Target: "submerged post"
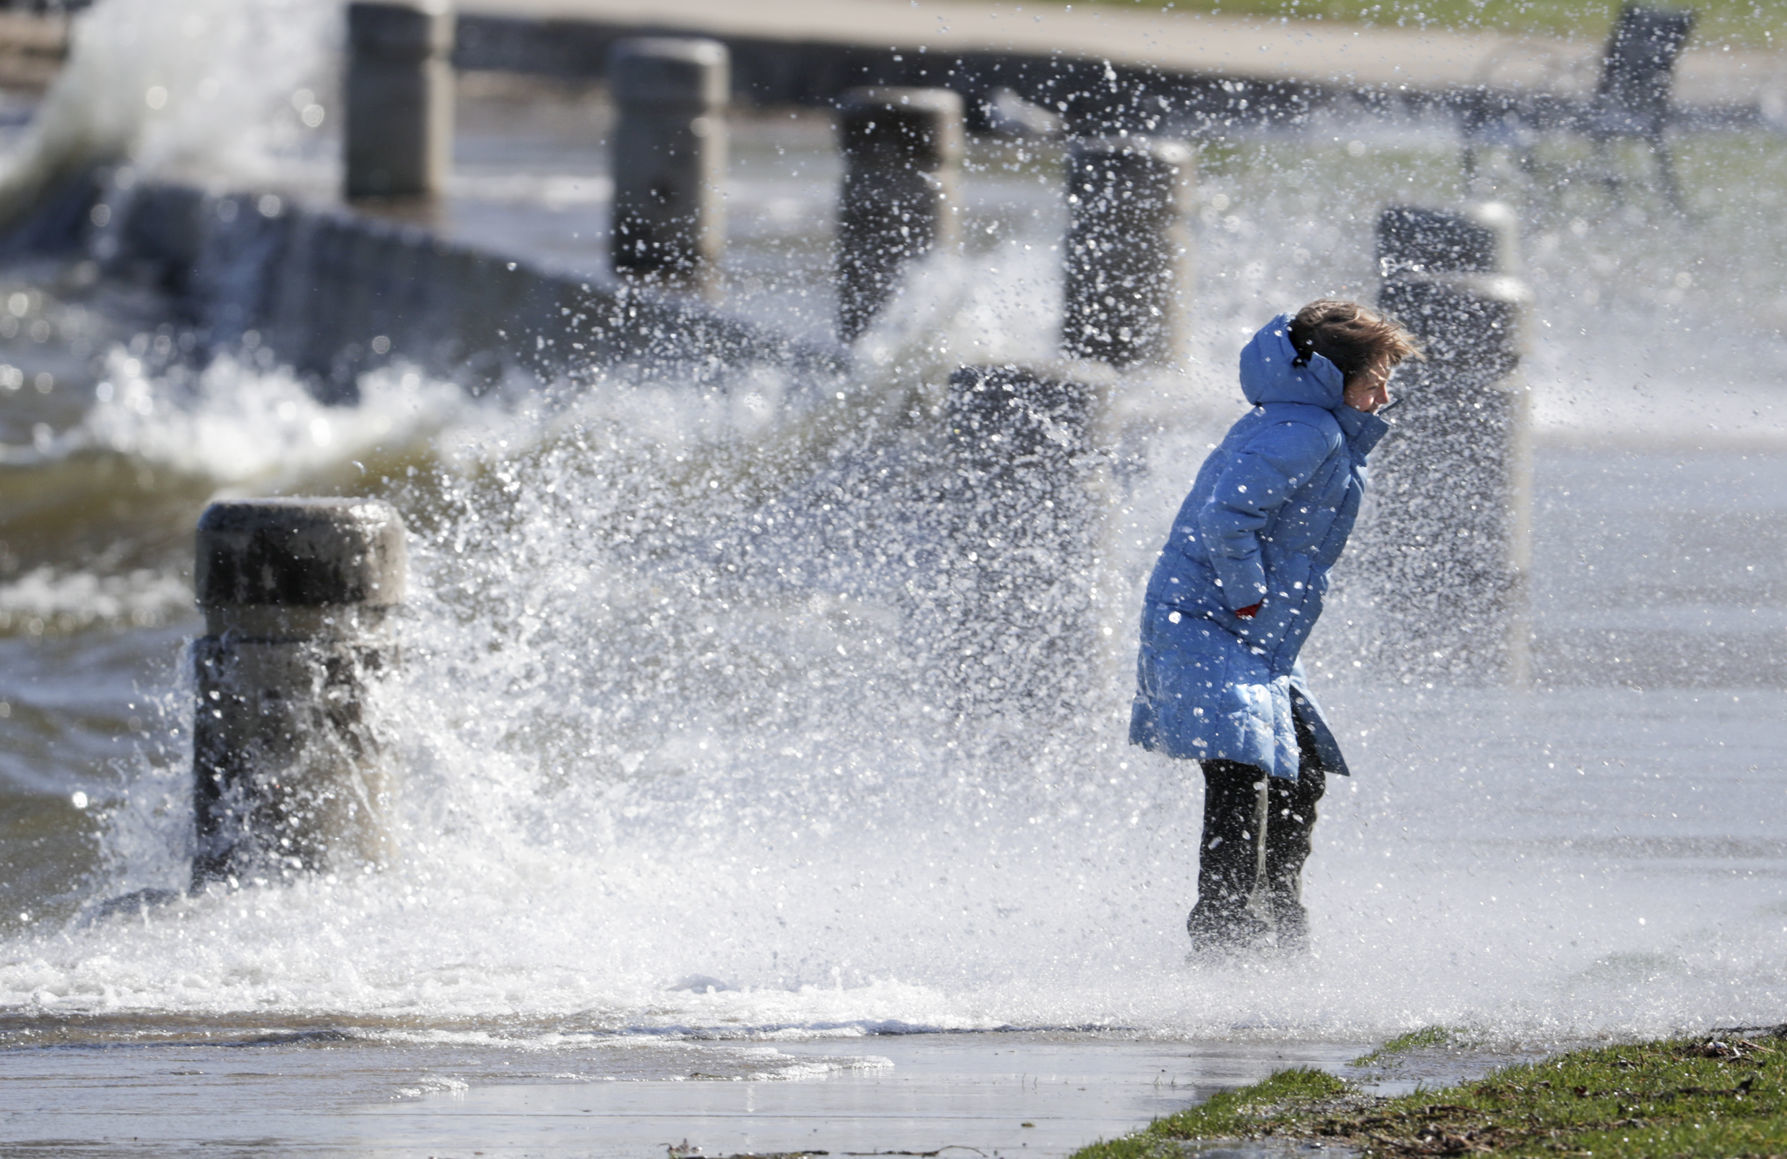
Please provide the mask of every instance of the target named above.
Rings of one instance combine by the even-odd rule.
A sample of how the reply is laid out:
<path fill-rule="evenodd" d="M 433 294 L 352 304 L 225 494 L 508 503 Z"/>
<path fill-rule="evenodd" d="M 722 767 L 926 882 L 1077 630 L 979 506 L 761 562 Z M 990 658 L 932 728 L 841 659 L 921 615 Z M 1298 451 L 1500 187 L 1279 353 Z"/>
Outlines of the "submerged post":
<path fill-rule="evenodd" d="M 712 292 L 723 247 L 725 226 L 721 191 L 727 156 L 725 113 L 729 95 L 729 56 L 723 43 L 699 38 L 648 37 L 622 40 L 613 45 L 609 62 L 610 85 L 617 116 L 612 153 L 613 186 L 611 256 L 616 273 L 654 278 L 697 292 Z"/>
<path fill-rule="evenodd" d="M 1181 142 L 1132 138 L 1079 140 L 1070 149 L 1068 161 L 1070 224 L 1067 242 L 1065 311 L 1062 340 L 1068 357 L 1095 359 L 1120 368 L 1138 364 L 1165 365 L 1181 357 L 1185 334 L 1183 295 L 1190 291 L 1191 245 L 1188 221 L 1194 173 L 1192 150 Z"/>
<path fill-rule="evenodd" d="M 349 53 L 345 88 L 344 183 L 346 197 L 421 197 L 437 195 L 444 187 L 450 165 L 453 129 L 453 76 L 451 60 L 455 26 L 454 14 L 445 0 L 406 0 L 402 2 L 356 0 L 347 6 Z"/>
<path fill-rule="evenodd" d="M 208 633 L 193 646 L 197 694 L 193 735 L 196 848 L 191 887 L 384 862 L 390 853 L 385 814 L 389 787 L 362 704 L 369 679 L 396 660 L 387 616 L 405 594 L 406 552 L 402 520 L 388 504 L 362 499 L 261 499 L 216 502 L 206 509 L 198 525 L 195 586 Z"/>
<path fill-rule="evenodd" d="M 953 574 L 947 586 L 942 628 L 937 632 L 939 666 L 970 703 L 985 696 L 984 708 L 1015 705 L 1066 711 L 1076 706 L 1090 681 L 1095 654 L 1092 618 L 1099 520 L 1097 511 L 1101 458 L 1095 445 L 1101 388 L 1081 378 L 1014 365 L 960 367 L 950 378 L 944 414 L 955 482 L 950 497 Z"/>
<path fill-rule="evenodd" d="M 1475 203 L 1454 211 L 1392 206 L 1379 217 L 1376 242 L 1383 281 L 1378 304 L 1421 339 L 1426 359 L 1405 364 L 1397 373 L 1397 430 L 1374 455 L 1371 500 L 1376 506 L 1362 560 L 1352 571 L 1372 590 L 1382 639 L 1394 642 L 1395 662 L 1414 675 L 1526 683 L 1530 677 L 1526 576 L 1530 557 L 1530 443 L 1527 390 L 1519 368 L 1527 337 L 1530 290 L 1513 272 L 1517 267 L 1517 233 L 1514 212 L 1500 203 Z"/>
<path fill-rule="evenodd" d="M 845 166 L 840 198 L 836 266 L 839 297 L 838 336 L 848 342 L 860 336 L 893 293 L 906 264 L 932 251 L 954 246 L 959 236 L 956 196 L 964 144 L 963 102 L 958 93 L 942 88 L 867 88 L 848 91 L 840 103 L 840 134 Z"/>

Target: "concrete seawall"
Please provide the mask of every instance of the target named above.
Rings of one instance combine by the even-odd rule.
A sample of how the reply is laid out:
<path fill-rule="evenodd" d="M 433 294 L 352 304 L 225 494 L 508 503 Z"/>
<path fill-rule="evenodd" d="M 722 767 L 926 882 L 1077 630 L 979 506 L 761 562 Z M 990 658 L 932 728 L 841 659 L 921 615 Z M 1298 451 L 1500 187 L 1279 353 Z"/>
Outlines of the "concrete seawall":
<path fill-rule="evenodd" d="M 344 208 L 309 208 L 267 193 L 215 192 L 180 183 L 145 183 L 118 201 L 112 228 L 98 247 L 110 269 L 153 283 L 171 293 L 210 347 L 230 349 L 252 330 L 284 360 L 317 382 L 322 398 L 349 399 L 357 373 L 395 359 L 483 390 L 514 370 L 547 380 L 622 361 L 696 378 L 744 364 L 780 365 L 798 374 L 836 372 L 849 362 L 843 347 L 785 335 L 704 302 L 622 285 L 608 276 L 564 271 L 446 239 L 421 226 Z"/>

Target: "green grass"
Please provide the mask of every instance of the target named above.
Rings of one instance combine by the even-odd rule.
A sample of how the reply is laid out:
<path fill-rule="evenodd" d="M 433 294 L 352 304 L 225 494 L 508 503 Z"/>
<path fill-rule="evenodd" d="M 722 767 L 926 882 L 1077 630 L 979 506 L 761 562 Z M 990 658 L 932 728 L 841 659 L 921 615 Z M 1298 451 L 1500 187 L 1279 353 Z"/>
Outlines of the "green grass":
<path fill-rule="evenodd" d="M 1460 1032 L 1441 1026 L 1429 1026 L 1391 1039 L 1373 1051 L 1351 1061 L 1348 1065 L 1354 1067 L 1367 1067 L 1379 1065 L 1415 1050 L 1459 1045 L 1468 1040 Z"/>
<path fill-rule="evenodd" d="M 1112 7 L 1331 20 L 1385 27 L 1429 27 L 1460 30 L 1485 29 L 1516 33 L 1572 37 L 1597 41 L 1606 38 L 1619 9 L 1617 0 L 1315 0 L 1088 0 Z M 1692 8 L 1699 14 L 1692 47 L 1728 44 L 1787 51 L 1787 7 L 1776 0 L 1677 0 L 1675 6 Z"/>
<path fill-rule="evenodd" d="M 1367 1097 L 1335 1077 L 1309 1070 L 1283 1071 L 1254 1086 L 1216 1096 L 1204 1105 L 1156 1122 L 1140 1133 L 1082 1149 L 1074 1159 L 1158 1159 L 1185 1154 L 1190 1141 L 1270 1137 L 1340 1144 L 1384 1157 L 1489 1152 L 1512 1155 L 1590 1155 L 1638 1159 L 1670 1157 L 1787 1156 L 1787 1038 L 1763 1035 L 1751 1040 L 1740 1038 L 1670 1040 L 1575 1051 L 1536 1063 L 1508 1067 L 1475 1082 L 1393 1098 Z M 1438 1028 L 1403 1037 L 1404 1050 L 1449 1041 L 1449 1033 Z"/>
<path fill-rule="evenodd" d="M 1313 1106 L 1346 1093 L 1347 1085 L 1328 1073 L 1306 1067 L 1283 1070 L 1252 1086 L 1219 1093 L 1200 1105 L 1159 1120 L 1139 1132 L 1114 1140 L 1100 1142 L 1076 1152 L 1074 1159 L 1148 1159 L 1177 1154 L 1177 1141 L 1257 1136 L 1261 1123 L 1271 1121 L 1275 1114 Z"/>

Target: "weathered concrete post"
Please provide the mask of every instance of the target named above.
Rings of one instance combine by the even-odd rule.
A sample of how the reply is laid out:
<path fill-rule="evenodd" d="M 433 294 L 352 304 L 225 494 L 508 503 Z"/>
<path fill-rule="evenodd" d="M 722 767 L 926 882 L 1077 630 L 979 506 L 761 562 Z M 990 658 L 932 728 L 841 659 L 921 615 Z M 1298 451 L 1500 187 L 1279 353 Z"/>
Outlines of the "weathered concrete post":
<path fill-rule="evenodd" d="M 1070 224 L 1067 242 L 1065 313 L 1062 340 L 1068 357 L 1096 359 L 1120 368 L 1138 364 L 1164 365 L 1181 358 L 1185 336 L 1183 296 L 1190 292 L 1191 244 L 1188 221 L 1194 174 L 1193 153 L 1184 143 L 1132 137 L 1082 140 L 1071 145 L 1068 161 Z"/>
<path fill-rule="evenodd" d="M 1407 363 L 1398 371 L 1395 393 L 1406 402 L 1392 413 L 1398 429 L 1373 455 L 1372 514 L 1361 558 L 1348 570 L 1372 591 L 1386 660 L 1413 675 L 1527 683 L 1530 673 L 1526 577 L 1530 555 L 1530 444 L 1527 391 L 1519 367 L 1527 337 L 1530 291 L 1518 277 L 1515 214 L 1500 203 L 1476 203 L 1455 211 L 1392 206 L 1380 216 L 1376 240 L 1383 281 L 1378 304 L 1422 340 L 1426 360 Z"/>
<path fill-rule="evenodd" d="M 362 704 L 367 681 L 396 660 L 387 615 L 403 598 L 406 574 L 404 528 L 398 513 L 382 502 L 357 499 L 262 499 L 215 502 L 204 513 L 198 525 L 195 586 L 208 633 L 195 643 L 194 785 L 196 844 L 191 886 L 385 862 L 390 854 L 385 814 L 389 787 Z"/>
<path fill-rule="evenodd" d="M 951 572 L 938 639 L 940 667 L 964 693 L 969 708 L 984 694 L 992 707 L 1015 704 L 1065 711 L 1075 706 L 1090 680 L 1096 653 L 1091 617 L 1096 583 L 1099 489 L 1102 462 L 1096 439 L 1103 388 L 1074 376 L 1012 365 L 966 366 L 951 375 L 944 413 L 954 476 L 946 504 L 952 518 Z"/>
<path fill-rule="evenodd" d="M 954 247 L 959 241 L 957 190 L 964 140 L 964 107 L 961 95 L 944 88 L 867 88 L 848 91 L 840 102 L 840 134 L 845 166 L 840 198 L 836 266 L 839 295 L 838 336 L 848 342 L 860 336 L 893 293 L 906 264 L 930 252 Z"/>
<path fill-rule="evenodd" d="M 617 116 L 612 152 L 614 183 L 611 257 L 616 273 L 648 277 L 700 293 L 713 291 L 726 228 L 721 193 L 727 162 L 726 108 L 730 89 L 728 52 L 723 44 L 707 39 L 648 37 L 618 41 L 610 52 L 609 78 Z"/>
<path fill-rule="evenodd" d="M 1194 157 L 1183 143 L 1132 137 L 1079 140 L 1069 148 L 1069 219 L 1062 349 L 1070 364 L 1053 370 L 1015 365 L 962 367 L 951 378 L 944 414 L 958 481 L 950 501 L 959 571 L 951 586 L 939 657 L 971 699 L 982 691 L 1041 710 L 1071 711 L 1090 682 L 1097 654 L 1094 612 L 1102 518 L 1100 431 L 1113 372 L 1137 366 L 1168 366 L 1183 355 L 1183 302 L 1190 271 L 1189 209 Z"/>
<path fill-rule="evenodd" d="M 450 165 L 453 130 L 454 79 L 450 59 L 454 40 L 455 18 L 446 0 L 406 0 L 402 2 L 355 0 L 347 6 L 349 55 L 345 89 L 344 182 L 346 197 L 426 197 L 443 190 Z"/>

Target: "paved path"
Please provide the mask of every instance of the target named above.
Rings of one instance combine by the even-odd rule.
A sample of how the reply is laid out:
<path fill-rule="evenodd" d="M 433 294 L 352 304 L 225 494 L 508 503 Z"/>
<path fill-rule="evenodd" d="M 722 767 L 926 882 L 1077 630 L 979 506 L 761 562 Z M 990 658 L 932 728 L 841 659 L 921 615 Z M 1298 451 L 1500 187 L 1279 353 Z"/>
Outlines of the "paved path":
<path fill-rule="evenodd" d="M 1485 32 L 1362 27 L 1340 23 L 1137 10 L 1107 6 L 956 0 L 465 0 L 464 10 L 506 16 L 534 16 L 741 36 L 953 53 L 980 50 L 1073 56 L 1239 78 L 1435 92 L 1466 84 L 1486 83 L 1495 88 L 1534 88 L 1576 97 L 1591 89 L 1599 69 L 1600 44 Z M 1687 106 L 1782 107 L 1787 90 L 1787 53 L 1720 51 L 1697 47 L 1685 54 L 1678 71 L 1677 102 Z"/>

